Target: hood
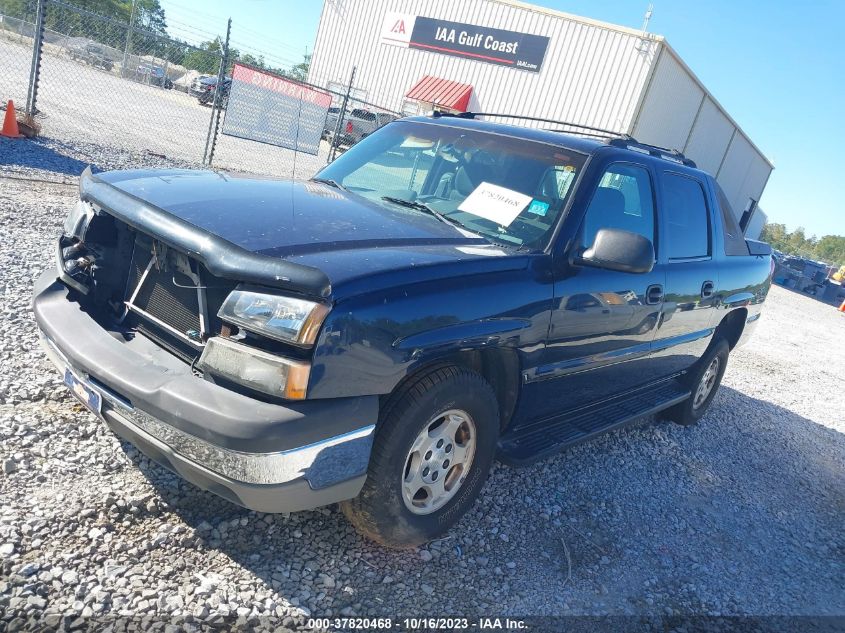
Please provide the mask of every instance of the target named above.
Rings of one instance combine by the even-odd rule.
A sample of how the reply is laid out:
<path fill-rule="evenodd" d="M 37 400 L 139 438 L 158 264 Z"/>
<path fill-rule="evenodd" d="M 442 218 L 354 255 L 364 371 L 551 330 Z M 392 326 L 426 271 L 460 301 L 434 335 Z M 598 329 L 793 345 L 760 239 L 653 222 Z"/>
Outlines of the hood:
<path fill-rule="evenodd" d="M 218 172 L 189 170 L 134 170 L 100 173 L 93 178 L 179 220 L 180 225 L 186 224 L 231 244 L 250 255 L 283 260 L 322 271 L 333 287 L 350 280 L 389 270 L 470 260 L 502 259 L 508 252 L 482 239 L 413 209 L 384 207 L 357 195 L 315 182 L 242 177 Z"/>

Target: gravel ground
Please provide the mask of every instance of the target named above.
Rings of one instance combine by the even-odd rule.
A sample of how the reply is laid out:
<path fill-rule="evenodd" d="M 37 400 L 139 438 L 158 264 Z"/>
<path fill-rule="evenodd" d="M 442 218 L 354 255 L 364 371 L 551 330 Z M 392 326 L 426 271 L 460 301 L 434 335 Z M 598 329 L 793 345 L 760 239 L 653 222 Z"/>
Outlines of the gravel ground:
<path fill-rule="evenodd" d="M 702 424 L 687 429 L 664 422 L 618 431 L 524 470 L 495 466 L 480 502 L 446 538 L 410 552 L 383 551 L 355 534 L 335 507 L 289 515 L 265 515 L 243 510 L 183 482 L 120 441 L 70 397 L 39 348 L 29 303 L 33 279 L 51 263 L 54 236 L 76 192 L 72 186 L 0 179 L 0 216 L 5 238 L 0 244 L 0 310 L 3 326 L 0 333 L 0 621 L 44 613 L 194 616 L 275 614 L 284 618 L 301 615 L 574 614 L 845 614 L 845 478 L 844 316 L 815 300 L 775 286 L 754 340 L 732 356 L 724 383 Z M 52 176 L 22 168 L 14 175 Z"/>

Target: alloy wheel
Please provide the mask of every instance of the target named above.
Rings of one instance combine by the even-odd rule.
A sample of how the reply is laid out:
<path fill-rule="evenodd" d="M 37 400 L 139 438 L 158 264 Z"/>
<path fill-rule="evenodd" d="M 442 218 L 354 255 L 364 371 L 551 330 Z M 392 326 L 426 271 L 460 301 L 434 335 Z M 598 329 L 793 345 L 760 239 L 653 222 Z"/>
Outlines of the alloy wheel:
<path fill-rule="evenodd" d="M 693 399 L 693 409 L 696 410 L 706 401 L 713 389 L 717 379 L 720 367 L 720 359 L 716 355 L 711 361 L 700 380 Z"/>
<path fill-rule="evenodd" d="M 437 511 L 456 495 L 465 480 L 473 461 L 476 445 L 476 425 L 467 411 L 452 409 L 440 414 L 426 424 L 415 439 L 407 456 L 402 476 L 402 490 L 404 503 L 412 513 L 424 515 Z"/>

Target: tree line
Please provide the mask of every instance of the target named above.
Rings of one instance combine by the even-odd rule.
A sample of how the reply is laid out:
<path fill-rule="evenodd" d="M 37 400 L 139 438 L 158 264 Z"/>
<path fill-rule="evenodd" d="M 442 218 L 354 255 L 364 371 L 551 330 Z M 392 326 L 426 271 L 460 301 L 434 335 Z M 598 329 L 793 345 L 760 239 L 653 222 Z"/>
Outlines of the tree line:
<path fill-rule="evenodd" d="M 762 231 L 760 239 L 772 245 L 773 248 L 787 254 L 800 256 L 838 266 L 845 265 L 845 236 L 827 235 L 820 238 L 814 236 L 806 237 L 805 230 L 802 226 L 789 233 L 784 224 L 766 223 Z"/>
<path fill-rule="evenodd" d="M 67 36 L 89 39 L 121 51 L 125 50 L 134 55 L 149 55 L 203 74 L 214 74 L 218 72 L 224 46 L 223 38 L 219 36 L 196 46 L 168 34 L 166 15 L 158 0 L 135 0 L 134 17 L 131 0 L 74 0 L 71 4 L 63 0 L 48 5 L 45 24 L 47 29 Z M 240 61 L 279 74 L 301 80 L 305 80 L 311 56 L 305 56 L 302 62 L 290 68 L 278 68 L 267 63 L 262 55 L 255 56 L 230 47 L 227 75 L 235 61 Z M 38 0 L 0 0 L 0 14 L 31 22 L 35 21 Z M 134 28 L 129 32 L 130 19 Z"/>

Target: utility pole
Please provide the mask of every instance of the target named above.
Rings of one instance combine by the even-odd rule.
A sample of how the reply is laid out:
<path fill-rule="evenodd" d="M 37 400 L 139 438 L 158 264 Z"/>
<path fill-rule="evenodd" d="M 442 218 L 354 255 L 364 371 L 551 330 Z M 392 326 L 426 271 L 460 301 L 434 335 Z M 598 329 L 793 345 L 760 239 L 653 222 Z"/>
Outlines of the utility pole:
<path fill-rule="evenodd" d="M 129 25 L 127 32 L 124 54 L 121 69 L 121 76 L 125 78 L 131 40 L 132 31 L 134 26 L 134 22 L 136 9 L 137 0 L 132 0 Z"/>
<path fill-rule="evenodd" d="M 653 15 L 653 3 L 649 3 L 644 16 L 640 40 L 637 46 L 637 51 L 643 52 L 648 49 L 646 43 L 649 38 L 648 32 L 647 31 L 649 23 Z"/>

